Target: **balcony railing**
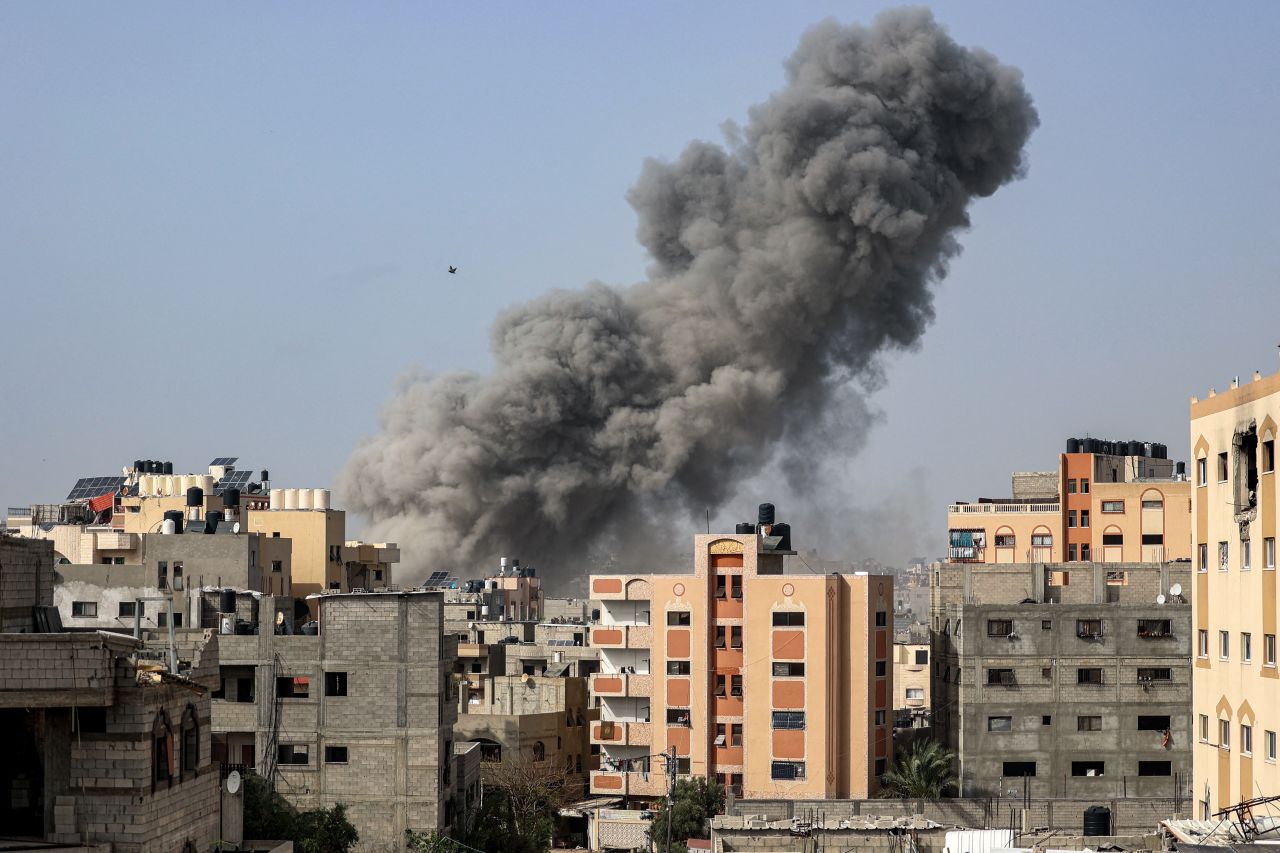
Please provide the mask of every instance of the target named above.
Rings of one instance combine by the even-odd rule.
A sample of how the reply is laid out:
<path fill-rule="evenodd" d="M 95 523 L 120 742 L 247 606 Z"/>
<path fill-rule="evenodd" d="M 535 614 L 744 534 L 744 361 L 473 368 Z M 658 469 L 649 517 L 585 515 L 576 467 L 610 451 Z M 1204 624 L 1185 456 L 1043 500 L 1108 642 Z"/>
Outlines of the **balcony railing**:
<path fill-rule="evenodd" d="M 955 514 L 1023 514 L 1030 513 L 1045 514 L 1061 512 L 1061 503 L 987 503 L 971 503 L 949 504 L 948 511 Z"/>
<path fill-rule="evenodd" d="M 605 697 L 648 697 L 652 695 L 652 675 L 648 673 L 593 673 L 591 683 L 591 690 L 593 695 Z"/>

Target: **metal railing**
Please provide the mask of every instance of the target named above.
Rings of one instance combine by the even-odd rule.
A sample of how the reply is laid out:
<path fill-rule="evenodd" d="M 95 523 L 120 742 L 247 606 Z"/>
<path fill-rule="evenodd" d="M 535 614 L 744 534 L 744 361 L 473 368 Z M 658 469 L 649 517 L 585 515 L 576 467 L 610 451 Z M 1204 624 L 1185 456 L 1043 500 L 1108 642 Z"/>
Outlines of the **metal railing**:
<path fill-rule="evenodd" d="M 1029 503 L 972 503 L 950 504 L 948 508 L 949 513 L 962 514 L 1001 514 L 1024 513 L 1061 513 L 1061 503 Z"/>

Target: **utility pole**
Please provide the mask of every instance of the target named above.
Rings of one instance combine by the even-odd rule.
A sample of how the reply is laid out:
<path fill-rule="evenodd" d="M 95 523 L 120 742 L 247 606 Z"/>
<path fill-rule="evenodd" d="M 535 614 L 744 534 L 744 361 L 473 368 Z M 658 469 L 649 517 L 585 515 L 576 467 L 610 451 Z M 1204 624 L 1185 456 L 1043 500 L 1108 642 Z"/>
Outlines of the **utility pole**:
<path fill-rule="evenodd" d="M 666 769 L 668 780 L 666 819 L 666 845 L 663 853 L 670 853 L 673 817 L 674 793 L 676 778 L 676 747 L 671 744 L 666 759 Z"/>

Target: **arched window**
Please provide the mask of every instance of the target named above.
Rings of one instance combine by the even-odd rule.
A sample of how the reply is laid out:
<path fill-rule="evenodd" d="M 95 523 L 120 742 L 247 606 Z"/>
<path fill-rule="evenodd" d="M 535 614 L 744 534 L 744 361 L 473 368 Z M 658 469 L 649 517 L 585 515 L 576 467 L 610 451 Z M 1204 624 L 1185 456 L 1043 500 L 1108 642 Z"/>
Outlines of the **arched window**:
<path fill-rule="evenodd" d="M 200 737 L 198 721 L 194 707 L 189 704 L 183 712 L 182 723 L 182 753 L 181 760 L 182 778 L 186 779 L 189 775 L 194 778 L 197 774 L 200 761 L 199 750 Z"/>
<path fill-rule="evenodd" d="M 153 770 L 153 781 L 152 788 L 153 792 L 158 788 L 171 786 L 174 773 L 173 754 L 173 741 L 171 728 L 165 712 L 161 710 L 157 714 L 153 724 L 152 738 L 153 750 L 152 758 Z"/>
<path fill-rule="evenodd" d="M 546 754 L 545 744 L 541 741 L 537 741 L 533 746 L 533 757 L 535 761 L 541 761 L 545 760 Z"/>

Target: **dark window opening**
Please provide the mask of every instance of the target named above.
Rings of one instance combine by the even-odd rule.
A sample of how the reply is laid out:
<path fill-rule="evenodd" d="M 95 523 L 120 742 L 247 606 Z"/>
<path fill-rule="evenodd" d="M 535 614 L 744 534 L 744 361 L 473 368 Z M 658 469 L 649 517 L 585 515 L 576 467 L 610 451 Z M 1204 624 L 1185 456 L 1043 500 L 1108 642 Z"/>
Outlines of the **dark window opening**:
<path fill-rule="evenodd" d="M 929 653 L 927 650 L 916 650 L 914 653 L 915 660 L 914 661 L 916 665 L 927 665 Z"/>
<path fill-rule="evenodd" d="M 1138 619 L 1137 636 L 1143 638 L 1164 637 L 1168 637 L 1172 635 L 1171 628 L 1171 620 L 1165 619 Z"/>
<path fill-rule="evenodd" d="M 875 616 L 875 627 L 887 627 L 887 611 L 876 611 Z"/>
<path fill-rule="evenodd" d="M 1150 731 L 1163 732 L 1170 729 L 1170 716 L 1152 715 L 1140 715 L 1137 719 L 1137 731 Z"/>
<path fill-rule="evenodd" d="M 73 731 L 79 733 L 106 733 L 106 715 L 107 709 L 103 707 L 81 707 L 74 709 L 73 722 Z"/>
<path fill-rule="evenodd" d="M 1077 683 L 1082 685 L 1086 684 L 1093 685 L 1099 685 L 1103 684 L 1103 672 L 1102 668 L 1078 668 L 1077 673 Z"/>
<path fill-rule="evenodd" d="M 279 698 L 309 698 L 309 676 L 281 676 L 276 678 L 276 693 Z"/>
<path fill-rule="evenodd" d="M 668 661 L 667 670 L 667 675 L 690 675 L 691 671 L 691 665 L 690 661 Z"/>
<path fill-rule="evenodd" d="M 1006 637 L 1013 632 L 1013 621 L 1001 619 L 999 620 L 987 620 L 987 636 L 992 637 Z"/>
<path fill-rule="evenodd" d="M 344 746 L 326 746 L 324 756 L 325 763 L 339 763 L 344 764 L 348 762 L 348 747 Z"/>
<path fill-rule="evenodd" d="M 667 614 L 667 624 L 670 626 L 689 626 L 691 623 L 690 611 L 669 611 Z"/>
<path fill-rule="evenodd" d="M 1028 777 L 1036 777 L 1036 762 L 1032 761 L 1004 761 L 1002 768 L 1002 776 L 1011 778 Z"/>
<path fill-rule="evenodd" d="M 325 696 L 347 696 L 347 672 L 325 672 Z"/>
<path fill-rule="evenodd" d="M 668 725 L 689 727 L 691 725 L 690 720 L 690 713 L 689 709 L 672 708 L 666 711 L 666 721 Z"/>
<path fill-rule="evenodd" d="M 304 745 L 286 744 L 278 745 L 277 754 L 277 763 L 283 765 L 305 765 L 309 764 L 309 746 Z"/>
<path fill-rule="evenodd" d="M 1137 673 L 1138 682 L 1142 683 L 1156 681 L 1165 682 L 1172 681 L 1172 672 L 1171 668 L 1165 667 L 1148 667 L 1146 668 L 1138 668 Z"/>
<path fill-rule="evenodd" d="M 1009 686 L 1014 684 L 1014 669 L 987 669 L 987 685 L 1002 685 Z"/>
<path fill-rule="evenodd" d="M 803 626 L 805 623 L 805 615 L 803 611 L 775 611 L 772 615 L 772 624 L 776 627 L 782 627 Z"/>
<path fill-rule="evenodd" d="M 1138 776 L 1160 776 L 1167 777 L 1172 775 L 1172 766 L 1170 761 L 1158 761 L 1140 760 L 1138 764 Z"/>
<path fill-rule="evenodd" d="M 1163 534 L 1142 534 L 1142 545 L 1163 545 Z"/>
<path fill-rule="evenodd" d="M 1091 777 L 1104 775 L 1105 762 L 1101 761 L 1072 761 L 1072 777 Z"/>
<path fill-rule="evenodd" d="M 772 674 L 776 677 L 802 677 L 805 673 L 805 664 L 802 662 L 774 662 L 772 666 L 773 670 Z"/>

